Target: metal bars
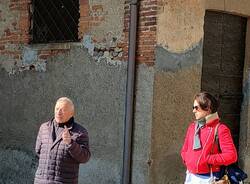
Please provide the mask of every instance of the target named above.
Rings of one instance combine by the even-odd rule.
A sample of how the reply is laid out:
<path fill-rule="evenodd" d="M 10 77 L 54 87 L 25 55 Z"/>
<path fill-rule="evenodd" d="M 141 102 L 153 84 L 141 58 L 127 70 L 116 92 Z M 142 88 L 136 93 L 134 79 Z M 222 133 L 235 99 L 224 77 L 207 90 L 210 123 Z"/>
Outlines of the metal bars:
<path fill-rule="evenodd" d="M 31 25 L 32 43 L 50 43 L 67 42 L 71 42 L 78 41 L 78 27 L 80 15 L 79 8 L 79 0 L 33 0 L 32 2 L 31 21 Z"/>

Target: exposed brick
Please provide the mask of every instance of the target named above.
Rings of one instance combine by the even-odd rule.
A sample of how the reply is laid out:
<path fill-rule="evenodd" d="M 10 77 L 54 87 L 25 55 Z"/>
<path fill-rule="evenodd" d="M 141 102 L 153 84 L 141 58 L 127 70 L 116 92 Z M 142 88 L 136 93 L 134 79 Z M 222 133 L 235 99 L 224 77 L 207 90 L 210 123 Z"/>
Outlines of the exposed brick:
<path fill-rule="evenodd" d="M 141 27 L 138 28 L 139 32 L 148 31 L 149 31 L 149 27 L 144 26 L 144 27 L 139 26 Z"/>
<path fill-rule="evenodd" d="M 138 29 L 137 43 L 138 48 L 136 54 L 137 54 L 136 59 L 138 63 L 145 63 L 148 65 L 154 64 L 155 57 L 154 53 L 156 42 L 157 1 L 158 0 L 141 0 L 138 6 L 139 6 Z M 13 52 L 5 50 L 4 44 L 8 43 L 19 44 L 25 44 L 30 42 L 31 38 L 29 34 L 30 20 L 29 9 L 31 0 L 10 0 L 9 6 L 10 10 L 14 10 L 19 12 L 20 19 L 18 21 L 11 24 L 12 28 L 6 29 L 4 36 L 0 40 L 0 54 L 9 54 L 17 59 L 21 59 L 21 54 L 19 51 Z M 90 28 L 100 25 L 105 19 L 105 15 L 108 13 L 104 11 L 103 5 L 97 4 L 90 6 L 89 0 L 79 0 L 80 6 L 80 16 L 78 32 L 79 32 L 79 38 L 82 38 L 84 34 L 88 32 Z M 127 60 L 128 54 L 128 48 L 130 13 L 130 0 L 125 0 L 124 5 L 124 20 L 123 39 L 121 43 L 118 43 L 118 46 L 123 49 L 123 53 L 122 58 Z M 68 50 L 49 50 L 45 51 L 41 51 L 39 54 L 39 58 L 44 59 L 57 54 L 66 52 Z"/>
<path fill-rule="evenodd" d="M 150 27 L 150 31 L 156 31 L 157 30 L 155 26 L 154 27 Z"/>
<path fill-rule="evenodd" d="M 20 55 L 22 53 L 19 51 L 12 51 L 4 50 L 0 50 L 0 54 L 4 55 L 8 55 L 13 57 L 14 56 Z"/>
<path fill-rule="evenodd" d="M 91 7 L 92 11 L 96 11 L 94 12 L 99 11 L 103 11 L 103 6 L 101 5 L 94 5 Z"/>
<path fill-rule="evenodd" d="M 140 12 L 140 14 L 139 12 L 140 16 L 156 16 L 157 15 L 157 11 L 148 11 L 144 12 Z"/>
<path fill-rule="evenodd" d="M 157 13 L 157 0 L 141 0 L 139 4 L 139 12 L 137 34 L 137 44 L 136 61 L 139 63 L 147 63 L 148 66 L 154 65 L 155 56 L 155 52 L 154 52 L 156 44 L 156 31 L 157 17 L 156 19 Z M 125 40 L 128 41 L 129 24 L 130 20 L 130 7 L 129 5 L 130 1 L 126 0 L 125 3 L 125 7 L 126 7 L 124 15 L 124 27 L 123 31 L 124 31 Z M 125 60 L 126 59 L 128 58 L 124 56 Z"/>
<path fill-rule="evenodd" d="M 147 0 L 143 0 L 145 1 L 141 1 L 140 4 L 143 6 L 156 6 L 157 4 L 157 0 L 152 1 L 154 0 L 149 1 Z"/>
<path fill-rule="evenodd" d="M 151 21 L 153 22 L 147 22 L 146 21 L 145 26 L 151 26 L 156 25 L 156 21 Z"/>
<path fill-rule="evenodd" d="M 4 45 L 0 45 L 0 50 L 4 50 L 5 48 L 5 46 Z"/>
<path fill-rule="evenodd" d="M 85 17 L 89 16 L 89 6 L 88 2 L 83 2 L 85 3 L 81 3 L 80 6 L 80 15 L 81 17 Z"/>
<path fill-rule="evenodd" d="M 17 25 L 17 22 L 13 22 L 12 25 L 15 29 Z"/>
<path fill-rule="evenodd" d="M 48 59 L 51 55 L 47 54 L 42 54 L 37 57 L 40 59 L 44 59 L 44 60 Z"/>
<path fill-rule="evenodd" d="M 80 6 L 80 17 L 88 17 L 89 15 L 89 10 L 86 10 L 86 7 L 82 6 Z"/>
<path fill-rule="evenodd" d="M 152 21 L 156 22 L 157 18 L 155 17 L 143 17 L 139 20 L 142 22 L 152 22 Z"/>
<path fill-rule="evenodd" d="M 21 54 L 17 54 L 12 56 L 14 57 L 12 58 L 19 60 L 21 59 Z"/>
<path fill-rule="evenodd" d="M 11 34 L 10 29 L 8 28 L 4 30 L 4 32 L 6 36 L 10 36 Z"/>
<path fill-rule="evenodd" d="M 80 5 L 89 5 L 89 0 L 81 0 L 79 1 Z"/>
<path fill-rule="evenodd" d="M 27 11 L 29 8 L 29 4 L 28 6 L 29 1 L 19 1 L 17 2 L 12 2 L 9 6 L 10 10 Z"/>

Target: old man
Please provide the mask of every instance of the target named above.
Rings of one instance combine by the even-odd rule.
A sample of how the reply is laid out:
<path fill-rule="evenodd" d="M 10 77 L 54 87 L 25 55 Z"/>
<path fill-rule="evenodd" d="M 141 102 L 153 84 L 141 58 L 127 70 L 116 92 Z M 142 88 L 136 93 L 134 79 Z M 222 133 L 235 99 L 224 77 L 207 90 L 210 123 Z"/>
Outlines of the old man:
<path fill-rule="evenodd" d="M 35 176 L 34 183 L 37 184 L 78 184 L 79 163 L 85 163 L 89 160 L 90 156 L 88 133 L 86 129 L 74 121 L 74 104 L 68 97 L 62 97 L 57 100 L 54 111 L 54 118 L 47 122 L 43 123 L 40 127 L 39 132 L 37 137 L 35 150 L 39 158 L 39 164 Z"/>

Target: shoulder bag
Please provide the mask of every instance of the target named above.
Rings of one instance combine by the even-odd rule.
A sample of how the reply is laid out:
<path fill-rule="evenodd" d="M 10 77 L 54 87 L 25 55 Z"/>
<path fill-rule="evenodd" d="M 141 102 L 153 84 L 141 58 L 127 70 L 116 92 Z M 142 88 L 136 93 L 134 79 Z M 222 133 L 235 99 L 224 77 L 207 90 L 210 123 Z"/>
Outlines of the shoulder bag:
<path fill-rule="evenodd" d="M 243 181 L 248 177 L 246 173 L 241 169 L 239 167 L 236 163 L 234 163 L 227 166 L 221 166 L 222 176 L 222 178 L 221 179 L 217 181 L 213 181 L 213 183 L 211 184 L 243 184 Z M 214 140 L 214 144 L 217 144 L 220 150 L 219 139 L 218 132 L 218 128 L 220 124 L 220 123 L 215 127 Z M 210 166 L 210 171 L 212 177 L 212 170 Z M 213 151 L 213 146 L 212 149 Z"/>

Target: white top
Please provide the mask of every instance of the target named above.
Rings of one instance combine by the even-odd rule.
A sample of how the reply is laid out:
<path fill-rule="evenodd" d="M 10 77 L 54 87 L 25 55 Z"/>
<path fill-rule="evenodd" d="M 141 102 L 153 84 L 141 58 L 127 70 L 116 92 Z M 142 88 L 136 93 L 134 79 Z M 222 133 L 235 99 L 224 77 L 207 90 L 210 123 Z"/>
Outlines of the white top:
<path fill-rule="evenodd" d="M 187 169 L 186 174 L 186 178 L 184 184 L 210 184 L 214 181 L 213 176 L 206 176 L 190 173 Z"/>

